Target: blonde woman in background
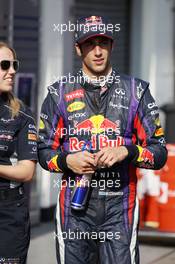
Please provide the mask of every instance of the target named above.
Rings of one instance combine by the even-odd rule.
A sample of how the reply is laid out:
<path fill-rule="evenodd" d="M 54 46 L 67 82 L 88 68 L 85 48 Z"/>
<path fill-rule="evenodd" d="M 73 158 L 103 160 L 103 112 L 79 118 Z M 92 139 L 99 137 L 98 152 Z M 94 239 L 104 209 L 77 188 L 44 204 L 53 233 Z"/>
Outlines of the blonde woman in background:
<path fill-rule="evenodd" d="M 19 100 L 13 95 L 12 90 L 14 83 L 14 78 L 19 66 L 19 62 L 16 58 L 16 52 L 7 44 L 0 41 L 0 264 L 4 263 L 8 264 L 12 263 L 17 264 L 22 264 L 26 263 L 27 254 L 30 240 L 30 227 L 29 212 L 27 200 L 24 190 L 23 183 L 31 180 L 33 176 L 36 164 L 37 156 L 36 139 L 37 141 L 35 122 L 29 109 Z M 17 162 L 12 163 L 12 156 L 14 161 L 14 155 Z"/>

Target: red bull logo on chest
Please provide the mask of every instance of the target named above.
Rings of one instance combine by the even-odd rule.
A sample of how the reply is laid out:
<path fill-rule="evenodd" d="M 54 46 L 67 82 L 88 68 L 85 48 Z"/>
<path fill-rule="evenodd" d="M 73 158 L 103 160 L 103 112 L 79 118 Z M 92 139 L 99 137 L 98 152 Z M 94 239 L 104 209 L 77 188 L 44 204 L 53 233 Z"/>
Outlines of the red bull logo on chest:
<path fill-rule="evenodd" d="M 92 147 L 91 145 L 91 150 L 96 150 L 101 149 L 105 147 L 117 147 L 123 145 L 124 145 L 124 138 L 118 135 L 116 139 L 109 139 L 108 136 L 104 135 L 98 135 L 100 136 L 92 135 L 91 137 L 91 141 Z M 71 137 L 69 140 L 69 148 L 70 152 L 81 151 L 86 141 L 84 140 L 80 140 L 76 137 Z"/>

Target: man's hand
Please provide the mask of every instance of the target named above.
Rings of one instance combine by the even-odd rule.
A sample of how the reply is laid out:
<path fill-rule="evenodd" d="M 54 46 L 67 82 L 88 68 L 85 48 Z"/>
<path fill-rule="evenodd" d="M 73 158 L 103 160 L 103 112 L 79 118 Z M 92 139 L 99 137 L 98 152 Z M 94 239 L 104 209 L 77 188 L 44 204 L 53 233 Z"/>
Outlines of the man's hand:
<path fill-rule="evenodd" d="M 82 152 L 75 153 L 73 154 L 69 154 L 66 159 L 67 164 L 68 168 L 72 170 L 74 173 L 81 174 L 85 174 L 94 173 L 95 171 L 95 158 L 94 154 L 87 152 L 89 151 L 84 151 Z"/>
<path fill-rule="evenodd" d="M 106 147 L 102 149 L 97 153 L 96 152 L 95 161 L 95 166 L 102 167 L 111 167 L 114 163 L 123 161 L 128 155 L 128 151 L 126 147 L 122 146 L 118 147 Z"/>

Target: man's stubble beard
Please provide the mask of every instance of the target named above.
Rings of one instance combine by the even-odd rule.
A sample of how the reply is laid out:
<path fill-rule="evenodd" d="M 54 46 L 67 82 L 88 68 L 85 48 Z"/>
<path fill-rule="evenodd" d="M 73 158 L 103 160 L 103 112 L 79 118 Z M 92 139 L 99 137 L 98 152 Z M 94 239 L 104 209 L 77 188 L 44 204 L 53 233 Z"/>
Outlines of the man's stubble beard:
<path fill-rule="evenodd" d="M 111 68 L 111 64 L 109 59 L 108 59 L 105 64 L 102 70 L 100 68 L 98 71 L 98 66 L 96 67 L 90 66 L 84 63 L 84 64 L 92 76 L 98 77 L 102 76 L 106 76 L 109 72 Z M 88 72 L 87 74 L 89 75 Z"/>

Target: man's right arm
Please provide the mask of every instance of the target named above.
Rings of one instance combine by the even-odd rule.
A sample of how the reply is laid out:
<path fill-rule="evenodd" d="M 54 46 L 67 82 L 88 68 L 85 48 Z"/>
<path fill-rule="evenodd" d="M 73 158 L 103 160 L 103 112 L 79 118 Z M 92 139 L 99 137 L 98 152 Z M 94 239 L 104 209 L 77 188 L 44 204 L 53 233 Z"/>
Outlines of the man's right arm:
<path fill-rule="evenodd" d="M 70 154 L 64 150 L 62 145 L 63 141 L 63 134 L 65 134 L 66 129 L 64 125 L 64 120 L 60 113 L 57 105 L 52 98 L 50 94 L 48 94 L 42 105 L 40 117 L 39 139 L 38 142 L 38 159 L 41 166 L 46 170 L 53 172 L 68 172 L 72 171 L 77 174 L 82 174 L 93 173 L 94 171 L 93 164 L 94 166 L 94 155 L 86 151 Z"/>
<path fill-rule="evenodd" d="M 40 120 L 39 134 L 38 147 L 38 157 L 40 165 L 46 170 L 48 170 L 54 172 L 64 172 L 68 170 L 66 159 L 68 153 L 63 150 L 62 145 L 63 136 L 62 134 L 64 126 L 64 122 L 63 118 L 60 113 L 57 105 L 49 93 L 48 94 L 44 101 L 41 109 Z"/>

